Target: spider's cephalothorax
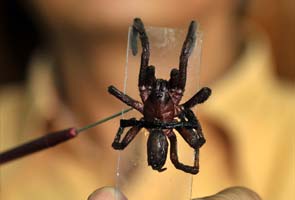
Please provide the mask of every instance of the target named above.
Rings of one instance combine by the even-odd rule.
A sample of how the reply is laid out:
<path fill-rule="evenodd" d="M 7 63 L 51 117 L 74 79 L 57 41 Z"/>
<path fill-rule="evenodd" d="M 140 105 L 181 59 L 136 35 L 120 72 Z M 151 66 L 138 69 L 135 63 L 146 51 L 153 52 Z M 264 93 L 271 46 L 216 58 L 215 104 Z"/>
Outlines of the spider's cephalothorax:
<path fill-rule="evenodd" d="M 137 110 L 143 114 L 143 118 L 139 120 L 133 118 L 128 120 L 121 120 L 119 129 L 112 145 L 114 149 L 122 150 L 130 143 L 142 128 L 146 128 L 150 132 L 147 143 L 148 164 L 155 170 L 160 172 L 166 170 L 163 167 L 166 161 L 169 139 L 170 145 L 170 157 L 172 162 L 176 168 L 192 174 L 197 174 L 199 170 L 199 149 L 205 142 L 201 127 L 196 117 L 191 108 L 198 104 L 202 103 L 207 100 L 211 93 L 210 89 L 205 87 L 200 90 L 190 99 L 184 103 L 179 105 L 185 89 L 188 59 L 194 47 L 196 35 L 196 24 L 193 20 L 190 25 L 186 38 L 183 45 L 178 69 L 171 69 L 170 78 L 168 81 L 161 79 L 156 79 L 155 74 L 155 67 L 149 64 L 149 57 L 150 55 L 148 38 L 142 22 L 139 18 L 135 18 L 133 25 L 133 37 L 139 35 L 142 46 L 141 63 L 139 75 L 138 85 L 142 102 L 137 101 L 126 95 L 113 86 L 109 87 L 108 91 L 113 95 L 126 104 Z M 183 138 L 195 151 L 195 157 L 193 166 L 186 165 L 179 162 L 177 151 L 177 140 L 174 131 L 175 128 Z M 123 139 L 120 139 L 125 127 L 131 127 Z M 133 48 L 133 54 L 137 54 L 137 48 Z"/>

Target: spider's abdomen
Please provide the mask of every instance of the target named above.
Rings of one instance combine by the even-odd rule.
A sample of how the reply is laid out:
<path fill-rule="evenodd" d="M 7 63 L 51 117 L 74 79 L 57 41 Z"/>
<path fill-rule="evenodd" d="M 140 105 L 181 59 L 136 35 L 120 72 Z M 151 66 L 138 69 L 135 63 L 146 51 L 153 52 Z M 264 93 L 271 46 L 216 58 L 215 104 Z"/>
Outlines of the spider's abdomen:
<path fill-rule="evenodd" d="M 162 130 L 158 129 L 151 129 L 150 132 L 147 144 L 148 163 L 154 170 L 163 171 L 162 167 L 163 167 L 166 161 L 168 146 L 168 142 L 165 135 Z"/>

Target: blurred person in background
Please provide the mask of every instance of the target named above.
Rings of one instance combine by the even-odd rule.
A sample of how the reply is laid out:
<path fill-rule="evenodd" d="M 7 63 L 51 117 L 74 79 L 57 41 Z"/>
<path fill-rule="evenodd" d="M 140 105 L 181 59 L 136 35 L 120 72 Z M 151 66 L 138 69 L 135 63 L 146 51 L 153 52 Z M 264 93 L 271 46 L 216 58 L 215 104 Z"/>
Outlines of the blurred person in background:
<path fill-rule="evenodd" d="M 292 189 L 294 184 L 294 125 L 295 111 L 294 72 L 290 67 L 293 61 L 279 62 L 273 57 L 273 49 L 282 54 L 277 46 L 270 44 L 268 36 L 258 27 L 248 22 L 248 8 L 253 3 L 245 0 L 199 1 L 127 1 L 123 2 L 103 1 L 89 1 L 83 2 L 68 0 L 31 0 L 26 2 L 9 1 L 9 5 L 16 4 L 32 20 L 35 33 L 39 33 L 37 38 L 28 35 L 34 43 L 28 44 L 37 47 L 30 52 L 29 67 L 24 85 L 10 85 L 0 89 L 1 151 L 36 137 L 38 133 L 44 133 L 75 125 L 79 127 L 119 111 L 123 105 L 106 93 L 106 88 L 110 85 L 123 85 L 123 67 L 125 60 L 127 29 L 134 17 L 141 17 L 146 25 L 178 27 L 185 27 L 193 19 L 200 21 L 204 34 L 201 79 L 201 86 L 208 85 L 213 89 L 213 96 L 198 112 L 208 142 L 201 151 L 201 171 L 195 178 L 192 197 L 209 195 L 233 185 L 241 185 L 249 187 L 254 190 L 265 199 L 290 199 L 295 196 Z M 1 194 L 4 199 L 79 199 L 87 197 L 95 188 L 115 184 L 114 174 L 117 160 L 117 153 L 110 147 L 118 125 L 111 121 L 91 130 L 77 139 L 50 150 L 14 162 L 1 167 Z M 14 21 L 13 27 L 24 26 Z M 17 47 L 26 50 L 21 42 Z M 282 34 L 282 41 L 286 39 Z"/>

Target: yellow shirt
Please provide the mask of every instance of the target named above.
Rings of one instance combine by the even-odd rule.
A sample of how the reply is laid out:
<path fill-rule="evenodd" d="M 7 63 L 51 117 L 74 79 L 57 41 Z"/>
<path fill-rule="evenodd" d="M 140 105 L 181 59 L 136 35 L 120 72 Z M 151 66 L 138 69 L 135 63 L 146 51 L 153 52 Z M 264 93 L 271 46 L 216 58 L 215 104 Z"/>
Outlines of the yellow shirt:
<path fill-rule="evenodd" d="M 209 100 L 201 106 L 201 111 L 209 118 L 214 120 L 227 130 L 226 138 L 230 143 L 230 156 L 234 163 L 234 168 L 230 168 L 226 156 L 219 151 L 224 147 L 214 140 L 210 140 L 210 133 L 204 133 L 209 136 L 207 142 L 201 150 L 200 173 L 194 177 L 192 189 L 192 197 L 208 195 L 230 186 L 239 185 L 250 187 L 260 194 L 265 199 L 271 200 L 286 199 L 293 199 L 295 195 L 293 188 L 295 179 L 294 167 L 295 95 L 294 87 L 281 84 L 275 77 L 271 69 L 272 64 L 270 50 L 266 41 L 254 41 L 249 42 L 246 50 L 230 72 L 212 87 L 213 93 Z M 85 168 L 86 163 L 70 158 L 64 151 L 60 151 L 62 147 L 56 148 L 1 166 L 1 199 L 85 199 L 95 188 L 114 183 L 99 181 L 104 173 L 89 169 L 96 168 Z M 51 77 L 50 61 L 42 59 L 33 62 L 29 83 L 26 88 L 15 86 L 7 87 L 0 90 L 0 151 L 37 137 L 36 133 L 42 133 L 46 124 L 43 120 L 49 117 L 56 102 L 52 95 L 55 91 Z M 153 199 L 154 193 L 162 193 L 162 199 L 171 199 L 178 193 L 181 186 L 177 184 L 177 173 L 170 178 L 176 180 L 173 188 L 167 188 L 170 193 L 164 192 L 165 183 L 160 179 L 153 185 L 154 189 L 147 188 L 141 199 Z M 149 175 L 141 173 L 138 177 L 142 181 L 134 181 L 130 200 L 137 193 L 143 193 L 141 184 L 148 185 Z M 83 147 L 78 137 L 68 145 L 78 149 Z M 65 122 L 65 128 L 73 124 Z M 167 158 L 167 163 L 171 162 Z"/>
<path fill-rule="evenodd" d="M 228 131 L 228 136 L 232 142 L 235 160 L 237 177 L 235 184 L 246 186 L 252 188 L 265 199 L 269 200 L 288 199 L 293 199 L 295 195 L 294 185 L 295 181 L 295 151 L 294 147 L 295 141 L 295 85 L 285 85 L 277 80 L 273 71 L 273 64 L 271 58 L 271 53 L 267 41 L 253 39 L 249 42 L 246 50 L 241 58 L 229 73 L 212 88 L 213 92 L 211 99 L 202 108 L 205 113 L 223 125 Z M 200 187 L 209 179 L 202 173 L 199 178 L 204 175 L 204 179 L 198 181 Z M 209 183 L 206 187 L 211 187 Z"/>

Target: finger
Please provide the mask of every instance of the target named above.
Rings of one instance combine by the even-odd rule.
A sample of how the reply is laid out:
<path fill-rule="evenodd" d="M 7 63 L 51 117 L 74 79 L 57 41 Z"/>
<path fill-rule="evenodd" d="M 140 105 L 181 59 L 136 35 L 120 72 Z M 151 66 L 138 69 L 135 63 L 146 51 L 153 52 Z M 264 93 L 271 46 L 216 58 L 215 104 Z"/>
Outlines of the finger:
<path fill-rule="evenodd" d="M 118 190 L 112 187 L 104 187 L 96 190 L 88 197 L 88 200 L 127 200 L 127 199 L 124 194 L 123 194 Z"/>
<path fill-rule="evenodd" d="M 231 187 L 220 192 L 215 195 L 210 196 L 201 198 L 193 199 L 196 200 L 261 200 L 261 198 L 253 191 L 247 188 L 243 187 Z"/>

